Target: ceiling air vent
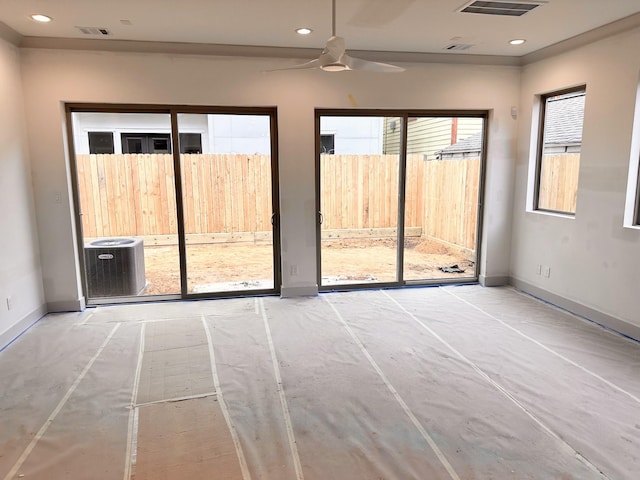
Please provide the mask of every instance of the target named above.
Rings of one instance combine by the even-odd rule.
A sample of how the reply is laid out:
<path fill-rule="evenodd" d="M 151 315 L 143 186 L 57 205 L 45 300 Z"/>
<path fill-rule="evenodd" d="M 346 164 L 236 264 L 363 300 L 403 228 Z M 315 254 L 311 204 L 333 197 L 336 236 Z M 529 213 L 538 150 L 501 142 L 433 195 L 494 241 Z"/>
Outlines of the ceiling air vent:
<path fill-rule="evenodd" d="M 464 13 L 471 13 L 488 15 L 507 16 L 522 16 L 546 2 L 541 0 L 510 0 L 495 0 L 491 1 L 475 0 L 466 4 L 457 11 Z"/>
<path fill-rule="evenodd" d="M 444 49 L 444 50 L 451 51 L 465 51 L 470 49 L 475 45 L 471 44 L 454 43 L 454 44 L 447 45 Z"/>
<path fill-rule="evenodd" d="M 110 31 L 106 28 L 98 27 L 90 27 L 76 26 L 77 29 L 82 33 L 86 35 L 101 36 L 107 36 L 111 35 Z"/>

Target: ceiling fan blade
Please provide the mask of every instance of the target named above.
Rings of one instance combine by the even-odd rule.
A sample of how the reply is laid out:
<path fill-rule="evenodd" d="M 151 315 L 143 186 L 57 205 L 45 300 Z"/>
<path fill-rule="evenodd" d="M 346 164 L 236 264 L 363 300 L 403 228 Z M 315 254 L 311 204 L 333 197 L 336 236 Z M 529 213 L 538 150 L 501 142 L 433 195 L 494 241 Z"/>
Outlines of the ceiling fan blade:
<path fill-rule="evenodd" d="M 353 16 L 347 23 L 352 26 L 373 28 L 385 26 L 403 14 L 416 0 L 365 0 Z"/>
<path fill-rule="evenodd" d="M 315 59 L 310 61 L 301 64 L 295 65 L 294 66 L 267 70 L 264 72 L 270 72 L 290 70 L 311 69 L 320 68 L 321 64 L 319 59 Z"/>
<path fill-rule="evenodd" d="M 360 59 L 344 54 L 340 60 L 351 70 L 356 70 L 385 73 L 395 73 L 405 71 L 405 69 L 401 67 L 390 64 Z"/>
<path fill-rule="evenodd" d="M 327 41 L 326 45 L 322 53 L 324 55 L 330 56 L 335 60 L 339 59 L 346 51 L 346 43 L 343 37 L 335 36 L 331 36 Z"/>

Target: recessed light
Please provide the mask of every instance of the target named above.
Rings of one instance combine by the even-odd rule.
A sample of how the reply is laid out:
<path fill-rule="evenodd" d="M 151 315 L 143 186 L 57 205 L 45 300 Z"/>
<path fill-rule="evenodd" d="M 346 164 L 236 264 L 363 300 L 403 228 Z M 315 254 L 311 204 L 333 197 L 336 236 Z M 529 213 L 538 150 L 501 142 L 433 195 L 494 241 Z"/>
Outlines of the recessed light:
<path fill-rule="evenodd" d="M 297 33 L 301 35 L 307 35 L 311 33 L 312 33 L 313 30 L 309 28 L 305 27 L 303 27 L 295 30 L 296 32 Z"/>
<path fill-rule="evenodd" d="M 47 23 L 51 21 L 53 19 L 52 18 L 46 15 L 40 14 L 34 14 L 30 17 L 35 21 L 43 23 Z"/>
<path fill-rule="evenodd" d="M 521 45 L 525 43 L 527 41 L 523 39 L 514 39 L 509 41 L 509 44 L 514 45 Z"/>

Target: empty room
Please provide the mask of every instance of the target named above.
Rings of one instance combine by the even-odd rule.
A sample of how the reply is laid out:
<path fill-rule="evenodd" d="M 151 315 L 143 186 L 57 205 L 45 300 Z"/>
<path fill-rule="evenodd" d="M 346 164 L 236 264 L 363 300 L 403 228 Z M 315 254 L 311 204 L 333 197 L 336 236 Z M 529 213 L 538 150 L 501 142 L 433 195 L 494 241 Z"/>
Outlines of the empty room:
<path fill-rule="evenodd" d="M 130 2 L 0 1 L 0 480 L 18 479 L 453 479 L 561 479 L 636 480 L 640 474 L 640 3 L 636 0 L 493 0 L 314 0 Z"/>

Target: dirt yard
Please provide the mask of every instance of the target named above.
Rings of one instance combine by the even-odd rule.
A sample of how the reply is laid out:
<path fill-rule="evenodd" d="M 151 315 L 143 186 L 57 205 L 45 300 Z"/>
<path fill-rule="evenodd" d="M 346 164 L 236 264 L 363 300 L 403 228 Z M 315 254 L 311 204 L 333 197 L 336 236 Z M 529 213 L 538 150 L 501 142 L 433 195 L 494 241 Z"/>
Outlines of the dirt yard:
<path fill-rule="evenodd" d="M 273 269 L 270 244 L 235 243 L 231 244 L 203 244 L 187 246 L 188 289 L 190 293 L 265 288 L 272 288 Z M 345 239 L 323 241 L 322 250 L 323 285 L 396 281 L 396 256 L 395 239 Z M 404 280 L 463 278 L 475 277 L 473 256 L 438 242 L 410 238 L 406 243 L 404 267 Z M 180 293 L 179 259 L 177 246 L 145 247 L 145 268 L 148 285 L 144 295 L 171 294 Z M 456 265 L 465 272 L 443 272 L 440 267 L 452 267 Z"/>

